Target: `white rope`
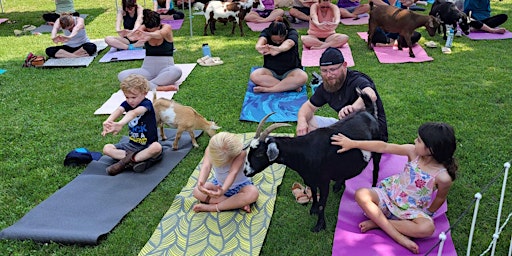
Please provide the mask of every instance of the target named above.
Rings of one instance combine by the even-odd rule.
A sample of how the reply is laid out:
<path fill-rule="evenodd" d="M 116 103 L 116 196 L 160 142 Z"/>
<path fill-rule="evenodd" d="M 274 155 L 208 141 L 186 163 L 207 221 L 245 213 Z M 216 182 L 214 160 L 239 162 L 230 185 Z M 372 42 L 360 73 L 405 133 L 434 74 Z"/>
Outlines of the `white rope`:
<path fill-rule="evenodd" d="M 512 216 L 512 211 L 508 216 L 504 223 L 503 224 L 500 228 L 498 233 L 497 234 L 493 234 L 493 239 L 486 250 L 480 254 L 480 256 L 484 255 L 490 251 L 492 247 L 494 241 L 497 240 L 502 231 L 509 221 Z"/>

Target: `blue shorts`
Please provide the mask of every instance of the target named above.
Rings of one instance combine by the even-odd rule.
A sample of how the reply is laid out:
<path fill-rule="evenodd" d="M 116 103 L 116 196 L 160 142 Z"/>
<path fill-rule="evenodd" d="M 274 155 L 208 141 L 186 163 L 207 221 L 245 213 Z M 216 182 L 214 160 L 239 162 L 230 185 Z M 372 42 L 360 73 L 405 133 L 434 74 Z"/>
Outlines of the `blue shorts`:
<path fill-rule="evenodd" d="M 244 187 L 248 185 L 252 185 L 253 184 L 252 181 L 247 181 L 239 185 L 234 188 L 232 188 L 225 192 L 224 194 L 226 197 L 230 197 L 236 194 Z M 214 178 L 213 177 L 212 183 L 215 185 L 220 185 L 220 183 Z"/>

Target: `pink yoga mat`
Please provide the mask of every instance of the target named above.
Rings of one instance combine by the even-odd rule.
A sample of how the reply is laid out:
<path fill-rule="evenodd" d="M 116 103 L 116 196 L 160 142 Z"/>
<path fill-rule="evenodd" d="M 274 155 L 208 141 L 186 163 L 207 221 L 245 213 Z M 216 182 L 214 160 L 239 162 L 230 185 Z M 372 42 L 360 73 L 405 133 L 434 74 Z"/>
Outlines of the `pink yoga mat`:
<path fill-rule="evenodd" d="M 167 24 L 171 25 L 173 31 L 174 30 L 178 30 L 180 29 L 182 25 L 184 20 L 182 19 L 178 20 L 161 20 L 162 25 L 163 24 Z"/>
<path fill-rule="evenodd" d="M 340 19 L 340 23 L 344 24 L 345 25 L 367 25 L 369 20 L 369 15 L 367 14 L 362 14 L 357 16 L 360 18 L 356 20 L 353 19 L 355 18 L 348 18 Z"/>
<path fill-rule="evenodd" d="M 260 32 L 258 31 L 262 31 L 266 28 L 272 23 L 270 22 L 264 22 L 260 23 L 252 22 L 246 22 L 247 26 L 253 31 Z"/>
<path fill-rule="evenodd" d="M 415 54 L 415 58 L 411 58 L 409 55 L 409 48 L 403 48 L 403 50 L 393 49 L 394 48 L 389 46 L 375 47 L 373 48 L 376 55 L 380 63 L 390 64 L 393 63 L 421 62 L 431 61 L 435 60 L 426 53 L 426 52 L 419 44 L 415 44 L 412 49 L 414 54 Z M 367 36 L 368 38 L 367 32 L 356 32 L 363 40 L 367 41 Z"/>
<path fill-rule="evenodd" d="M 473 40 L 491 40 L 508 39 L 512 38 L 512 32 L 511 32 L 507 30 L 504 34 L 486 33 L 488 32 L 480 31 L 472 31 L 467 37 Z"/>
<path fill-rule="evenodd" d="M 361 233 L 358 224 L 367 219 L 362 210 L 355 201 L 354 196 L 356 190 L 362 187 L 371 187 L 373 164 L 371 161 L 360 175 L 346 181 L 346 187 L 340 202 L 337 225 L 336 226 L 332 251 L 333 256 L 355 255 L 390 256 L 395 255 L 399 256 L 416 255 L 394 241 L 385 233 L 379 229 L 371 230 L 365 233 Z M 420 247 L 420 255 L 423 255 L 431 249 L 439 240 L 439 234 L 449 228 L 449 223 L 445 213 L 447 210 L 446 202 L 435 214 L 434 219 L 436 229 L 432 237 L 420 239 L 413 239 Z M 408 158 L 402 156 L 387 154 L 383 154 L 380 164 L 379 180 L 395 174 L 402 170 Z M 442 256 L 448 256 L 457 255 L 450 233 L 448 233 L 443 248 Z M 437 255 L 438 245 L 431 251 L 430 255 Z"/>
<path fill-rule="evenodd" d="M 319 66 L 319 61 L 322 54 L 325 50 L 326 49 L 312 50 L 305 48 L 303 48 L 302 54 L 301 61 L 302 66 L 307 67 Z M 349 44 L 348 43 L 343 46 L 344 47 L 339 48 L 341 51 L 344 57 L 348 67 L 351 67 L 355 65 Z"/>
<path fill-rule="evenodd" d="M 5 18 L 0 18 L 0 24 L 7 21 L 9 19 Z"/>

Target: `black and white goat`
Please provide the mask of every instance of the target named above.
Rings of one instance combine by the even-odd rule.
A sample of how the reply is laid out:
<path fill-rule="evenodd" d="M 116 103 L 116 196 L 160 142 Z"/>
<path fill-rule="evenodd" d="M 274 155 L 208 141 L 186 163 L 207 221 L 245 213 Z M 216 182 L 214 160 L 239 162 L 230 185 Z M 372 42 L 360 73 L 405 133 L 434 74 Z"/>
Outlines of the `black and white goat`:
<path fill-rule="evenodd" d="M 246 176 L 251 177 L 260 172 L 273 163 L 283 164 L 296 171 L 303 179 L 305 184 L 310 187 L 313 195 L 317 194 L 319 188 L 319 200 L 314 196 L 310 214 L 318 214 L 317 224 L 312 228 L 312 232 L 318 232 L 326 228 L 324 211 L 329 193 L 329 186 L 331 179 L 344 185 L 345 180 L 352 178 L 360 174 L 367 165 L 373 155 L 374 164 L 373 175 L 373 186 L 377 181 L 381 154 L 373 153 L 357 149 L 353 149 L 340 154 L 336 152 L 340 148 L 331 144 L 331 136 L 341 133 L 352 139 L 363 140 L 380 140 L 379 125 L 377 119 L 377 111 L 376 106 L 364 92 L 361 96 L 364 100 L 367 109 L 352 113 L 331 126 L 317 129 L 303 136 L 293 137 L 277 137 L 269 136 L 270 132 L 276 128 L 291 125 L 282 123 L 273 124 L 261 132 L 264 123 L 270 114 L 260 121 L 255 137 L 250 143 L 250 149 L 247 156 L 244 172 Z"/>
<path fill-rule="evenodd" d="M 468 35 L 470 32 L 470 24 L 471 20 L 463 11 L 459 10 L 453 2 L 449 2 L 444 0 L 435 0 L 433 5 L 429 14 L 438 18 L 441 20 L 441 25 L 438 30 L 438 33 L 441 33 L 441 27 L 443 27 L 443 39 L 446 40 L 447 38 L 447 30 L 446 26 L 451 25 L 454 30 L 457 29 L 457 25 L 461 29 L 464 34 Z"/>
<path fill-rule="evenodd" d="M 206 37 L 208 26 L 210 29 L 210 33 L 213 35 L 216 28 L 216 21 L 226 24 L 229 22 L 233 22 L 231 34 L 234 34 L 235 29 L 237 24 L 239 25 L 241 36 L 244 36 L 243 27 L 243 22 L 246 15 L 252 8 L 256 8 L 263 4 L 258 0 L 247 0 L 246 2 L 236 1 L 231 2 L 213 1 L 209 1 L 204 8 L 205 24 L 204 30 L 204 34 Z"/>

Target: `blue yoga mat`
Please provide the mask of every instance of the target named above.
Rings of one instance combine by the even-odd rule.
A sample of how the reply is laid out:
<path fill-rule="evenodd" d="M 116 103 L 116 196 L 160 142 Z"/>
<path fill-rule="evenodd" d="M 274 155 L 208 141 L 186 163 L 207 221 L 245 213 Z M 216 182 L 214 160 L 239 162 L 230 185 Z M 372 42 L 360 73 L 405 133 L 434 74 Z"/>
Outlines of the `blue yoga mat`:
<path fill-rule="evenodd" d="M 305 84 L 300 92 L 290 91 L 289 92 L 269 93 L 254 93 L 252 88 L 256 85 L 249 79 L 248 85 L 241 111 L 240 120 L 258 122 L 269 113 L 275 112 L 276 113 L 268 118 L 267 122 L 293 122 L 297 121 L 297 115 L 302 104 L 308 100 Z M 255 70 L 260 67 L 251 67 L 251 73 Z"/>

